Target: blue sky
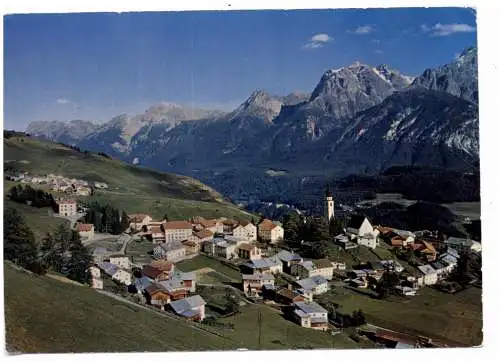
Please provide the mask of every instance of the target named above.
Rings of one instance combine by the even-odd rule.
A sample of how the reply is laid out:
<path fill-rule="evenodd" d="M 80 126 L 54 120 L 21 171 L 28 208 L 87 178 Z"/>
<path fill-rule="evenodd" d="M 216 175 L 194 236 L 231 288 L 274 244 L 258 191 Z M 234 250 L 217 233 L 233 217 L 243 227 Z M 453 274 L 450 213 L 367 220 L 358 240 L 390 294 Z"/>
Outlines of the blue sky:
<path fill-rule="evenodd" d="M 135 114 L 162 100 L 200 107 L 230 110 L 246 99 L 254 89 L 263 89 L 271 93 L 284 95 L 294 91 L 312 92 L 324 71 L 360 61 L 375 65 L 384 63 L 409 75 L 417 75 L 425 69 L 450 62 L 462 50 L 477 43 L 475 12 L 470 9 L 447 8 L 417 9 L 326 10 L 152 13 L 37 14 L 29 15 L 13 15 L 4 17 L 4 128 L 24 129 L 30 121 L 82 119 L 105 121 L 121 113 Z"/>

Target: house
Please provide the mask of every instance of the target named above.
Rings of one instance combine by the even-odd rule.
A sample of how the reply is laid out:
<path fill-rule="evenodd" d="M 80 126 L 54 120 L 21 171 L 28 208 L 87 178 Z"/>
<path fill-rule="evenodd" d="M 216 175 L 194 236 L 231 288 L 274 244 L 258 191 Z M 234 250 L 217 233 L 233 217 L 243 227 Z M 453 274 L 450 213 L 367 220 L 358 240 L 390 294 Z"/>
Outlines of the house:
<path fill-rule="evenodd" d="M 166 291 L 164 287 L 156 283 L 152 283 L 144 289 L 145 291 L 146 297 L 150 304 L 161 308 L 170 303 L 171 299 L 170 294 Z"/>
<path fill-rule="evenodd" d="M 396 246 L 407 247 L 407 246 L 415 241 L 415 234 L 409 231 L 403 230 L 393 229 L 392 232 L 390 241 L 392 246 Z"/>
<path fill-rule="evenodd" d="M 185 289 L 191 293 L 194 293 L 196 290 L 196 274 L 193 272 L 189 272 L 173 271 L 170 276 L 170 280 L 177 280 L 181 281 L 182 285 Z"/>
<path fill-rule="evenodd" d="M 238 257 L 242 259 L 247 259 L 254 260 L 261 259 L 262 257 L 262 250 L 258 247 L 255 245 L 244 243 L 238 247 Z"/>
<path fill-rule="evenodd" d="M 458 258 L 448 253 L 445 253 L 445 254 L 441 256 L 439 260 L 448 266 L 448 273 L 451 273 L 458 263 Z"/>
<path fill-rule="evenodd" d="M 162 270 L 152 266 L 153 265 L 145 265 L 142 269 L 142 275 L 152 281 L 158 282 L 164 280 L 166 280 L 170 278 L 170 271 L 168 271 Z"/>
<path fill-rule="evenodd" d="M 98 264 L 104 261 L 109 253 L 109 252 L 106 248 L 100 247 L 96 247 L 98 248 L 95 248 L 92 254 L 93 259 L 94 263 Z"/>
<path fill-rule="evenodd" d="M 101 272 L 99 268 L 95 266 L 90 266 L 89 271 L 91 277 L 90 284 L 91 288 L 98 289 L 103 289 L 103 281 L 101 276 Z"/>
<path fill-rule="evenodd" d="M 430 264 L 437 274 L 438 280 L 446 278 L 453 268 L 447 263 L 443 261 L 436 261 Z"/>
<path fill-rule="evenodd" d="M 284 236 L 284 230 L 282 226 L 278 225 L 270 220 L 265 219 L 258 225 L 258 236 L 261 241 L 269 242 L 273 244 L 277 243 L 283 240 Z"/>
<path fill-rule="evenodd" d="M 353 215 L 347 225 L 346 230 L 347 234 L 352 234 L 356 236 L 360 236 L 374 233 L 374 229 L 373 227 L 367 218 L 361 215 Z M 378 234 L 378 229 L 377 232 Z"/>
<path fill-rule="evenodd" d="M 190 297 L 176 301 L 170 302 L 170 308 L 177 314 L 191 320 L 199 321 L 201 322 L 205 317 L 205 307 L 206 303 L 201 296 L 195 295 Z"/>
<path fill-rule="evenodd" d="M 236 244 L 228 242 L 227 240 L 222 239 L 215 243 L 214 250 L 214 255 L 226 259 L 230 259 L 236 256 Z"/>
<path fill-rule="evenodd" d="M 114 264 L 123 269 L 130 269 L 130 262 L 129 257 L 124 255 L 117 254 L 115 255 L 111 255 L 109 258 L 110 263 Z"/>
<path fill-rule="evenodd" d="M 379 244 L 378 239 L 376 234 L 372 233 L 367 233 L 369 234 L 364 234 L 356 237 L 356 241 L 358 245 L 366 246 L 367 247 L 371 249 L 375 249 Z"/>
<path fill-rule="evenodd" d="M 321 276 L 330 281 L 333 277 L 333 271 L 334 267 L 332 262 L 326 259 L 320 259 L 322 260 L 310 261 L 306 261 L 299 264 L 293 264 L 291 270 L 291 274 L 297 276 L 301 279 L 309 278 L 315 276 Z"/>
<path fill-rule="evenodd" d="M 243 265 L 250 270 L 255 274 L 275 274 L 283 272 L 283 266 L 281 261 L 275 257 L 266 258 L 262 259 L 252 260 Z"/>
<path fill-rule="evenodd" d="M 193 233 L 187 240 L 193 242 L 196 247 L 196 251 L 200 251 L 201 246 L 205 241 L 210 240 L 214 237 L 214 232 L 209 229 L 204 229 Z"/>
<path fill-rule="evenodd" d="M 192 224 L 186 221 L 169 221 L 164 224 L 165 239 L 167 243 L 174 242 L 179 242 L 188 239 L 192 234 L 193 228 Z"/>
<path fill-rule="evenodd" d="M 92 239 L 94 235 L 94 225 L 92 224 L 77 224 L 76 226 L 76 230 L 81 238 L 84 238 L 88 240 Z"/>
<path fill-rule="evenodd" d="M 153 260 L 149 265 L 154 268 L 158 269 L 158 270 L 169 273 L 174 271 L 175 269 L 175 264 L 169 262 L 164 260 Z"/>
<path fill-rule="evenodd" d="M 61 216 L 73 216 L 77 214 L 77 202 L 74 200 L 60 200 L 57 202 L 58 208 L 58 214 Z"/>
<path fill-rule="evenodd" d="M 391 260 L 381 260 L 380 263 L 385 269 L 387 271 L 393 272 L 400 273 L 404 271 L 404 268 L 398 261 L 390 259 Z"/>
<path fill-rule="evenodd" d="M 322 307 L 318 304 L 314 302 L 306 302 L 301 301 L 293 303 L 294 309 L 293 315 L 295 319 L 302 327 L 325 331 L 328 329 L 328 314 L 327 310 Z"/>
<path fill-rule="evenodd" d="M 435 260 L 437 256 L 437 252 L 435 248 L 431 243 L 421 239 L 417 240 L 416 240 L 414 244 L 409 244 L 409 248 L 414 251 L 417 251 L 425 256 L 428 262 L 431 262 Z"/>
<path fill-rule="evenodd" d="M 129 226 L 132 231 L 137 231 L 141 230 L 145 227 L 147 227 L 152 220 L 152 219 L 149 215 L 145 214 L 133 214 L 129 216 L 130 222 Z"/>
<path fill-rule="evenodd" d="M 437 272 L 433 269 L 431 265 L 426 264 L 422 266 L 418 266 L 419 271 L 420 271 L 419 275 L 417 277 L 417 284 L 420 285 L 432 285 L 436 284 L 438 280 L 438 276 Z"/>
<path fill-rule="evenodd" d="M 269 285 L 274 286 L 274 276 L 271 274 L 267 274 L 258 273 L 250 275 L 242 275 L 243 284 L 242 287 L 245 295 L 250 296 L 256 296 L 261 294 L 264 285 Z"/>
<path fill-rule="evenodd" d="M 222 220 L 223 229 L 223 233 L 233 233 L 233 231 L 239 224 L 239 222 L 235 220 L 231 219 L 226 219 Z"/>
<path fill-rule="evenodd" d="M 460 252 L 463 251 L 468 251 L 481 252 L 482 248 L 481 244 L 478 242 L 470 239 L 453 237 L 449 237 L 448 239 L 444 241 L 447 247 L 450 247 L 455 249 Z"/>
<path fill-rule="evenodd" d="M 131 284 L 131 274 L 128 272 L 109 262 L 103 262 L 97 265 L 102 270 L 103 270 L 105 274 L 109 276 L 114 280 L 122 284 L 129 285 Z"/>
<path fill-rule="evenodd" d="M 77 187 L 76 190 L 76 195 L 81 196 L 90 196 L 91 192 L 91 190 L 87 187 Z"/>
<path fill-rule="evenodd" d="M 296 290 L 292 290 L 291 288 L 282 288 L 274 292 L 274 298 L 275 302 L 282 304 L 289 305 L 291 305 L 296 302 L 302 301 L 306 301 L 306 297 L 302 294 Z"/>
<path fill-rule="evenodd" d="M 251 223 L 247 222 L 241 222 L 238 226 L 234 228 L 232 232 L 234 236 L 239 237 L 247 238 L 251 241 L 256 241 L 257 239 L 257 227 Z"/>
<path fill-rule="evenodd" d="M 166 260 L 170 262 L 174 262 L 179 261 L 185 258 L 186 254 L 186 247 L 182 243 L 178 242 L 170 242 L 168 243 L 163 243 L 158 245 L 153 249 L 153 253 L 154 257 L 158 259 L 162 259 Z"/>
<path fill-rule="evenodd" d="M 213 233 L 217 233 L 222 234 L 224 229 L 223 230 L 223 226 L 222 221 L 213 219 L 209 220 L 201 220 L 199 221 L 199 225 L 204 229 L 206 229 L 212 231 Z"/>
<path fill-rule="evenodd" d="M 358 247 L 358 244 L 352 242 L 350 238 L 346 235 L 340 234 L 342 235 L 336 235 L 334 239 L 336 243 L 342 247 L 343 249 L 348 250 L 353 249 Z"/>
<path fill-rule="evenodd" d="M 188 291 L 184 286 L 181 280 L 174 278 L 172 279 L 165 280 L 158 282 L 158 283 L 169 294 L 171 300 L 177 300 L 185 298 L 188 295 Z"/>
<path fill-rule="evenodd" d="M 418 289 L 406 286 L 401 286 L 399 285 L 395 287 L 396 291 L 397 289 L 401 295 L 408 296 L 415 296 Z"/>
<path fill-rule="evenodd" d="M 346 264 L 344 262 L 334 261 L 332 263 L 333 268 L 337 270 L 346 270 Z"/>
<path fill-rule="evenodd" d="M 298 254 L 294 254 L 286 250 L 281 250 L 274 256 L 277 258 L 282 262 L 283 266 L 283 271 L 286 273 L 291 273 L 292 265 L 294 265 L 299 264 L 303 262 L 303 258 L 299 255 Z"/>
<path fill-rule="evenodd" d="M 165 242 L 165 234 L 162 228 L 162 226 L 158 226 L 154 225 L 155 226 L 150 226 L 149 232 L 151 236 L 153 243 L 154 244 L 158 244 L 164 242 Z"/>
<path fill-rule="evenodd" d="M 147 276 L 143 276 L 139 278 L 135 278 L 134 283 L 138 293 L 143 293 L 145 292 L 147 287 L 151 285 L 153 283 L 150 278 L 146 277 Z"/>
<path fill-rule="evenodd" d="M 318 275 L 319 276 L 313 276 L 309 278 L 304 279 L 297 281 L 297 283 L 302 289 L 307 291 L 311 291 L 313 295 L 317 295 L 325 293 L 328 291 L 328 281 L 324 278 L 323 277 Z"/>

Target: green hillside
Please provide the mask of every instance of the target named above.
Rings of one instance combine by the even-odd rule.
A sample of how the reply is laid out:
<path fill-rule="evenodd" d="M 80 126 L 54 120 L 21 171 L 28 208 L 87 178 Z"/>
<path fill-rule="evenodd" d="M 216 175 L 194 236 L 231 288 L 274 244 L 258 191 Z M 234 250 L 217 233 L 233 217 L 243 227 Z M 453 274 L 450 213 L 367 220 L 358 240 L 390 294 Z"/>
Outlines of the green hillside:
<path fill-rule="evenodd" d="M 259 349 L 320 348 L 359 348 L 367 346 L 357 344 L 344 334 L 334 336 L 321 332 L 303 328 L 283 318 L 280 312 L 268 307 L 249 305 L 242 307 L 242 312 L 223 321 L 234 325 L 234 330 L 220 329 L 212 329 L 206 326 L 201 327 L 215 333 L 210 333 L 193 328 L 190 322 L 162 317 L 155 312 L 148 311 L 136 306 L 130 305 L 101 294 L 89 288 L 53 279 L 47 276 L 34 276 L 14 269 L 9 263 L 4 263 L 6 340 L 9 349 L 24 352 L 62 353 L 67 352 L 112 352 L 222 350 L 232 350 L 240 348 Z M 262 325 L 260 343 L 258 333 L 258 315 L 260 311 L 262 318 Z"/>
<path fill-rule="evenodd" d="M 31 174 L 37 175 L 54 174 L 91 181 L 104 182 L 109 185 L 109 189 L 105 191 L 99 191 L 87 200 L 98 200 L 104 203 L 109 203 L 120 209 L 125 209 L 127 213 L 145 212 L 156 218 L 161 218 L 165 213 L 172 219 L 179 219 L 197 215 L 208 217 L 215 217 L 224 216 L 248 220 L 253 216 L 223 200 L 220 194 L 193 178 L 155 171 L 147 168 L 133 166 L 120 161 L 110 159 L 91 153 L 79 152 L 67 147 L 57 144 L 25 137 L 14 136 L 4 140 L 4 162 L 8 162 Z"/>

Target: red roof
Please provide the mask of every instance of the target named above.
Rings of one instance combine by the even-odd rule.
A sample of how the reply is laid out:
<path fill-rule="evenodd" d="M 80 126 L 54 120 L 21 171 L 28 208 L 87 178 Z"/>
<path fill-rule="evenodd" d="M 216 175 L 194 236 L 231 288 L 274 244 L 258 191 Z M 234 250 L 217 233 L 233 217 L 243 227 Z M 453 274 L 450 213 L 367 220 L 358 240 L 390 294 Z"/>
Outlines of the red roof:
<path fill-rule="evenodd" d="M 91 231 L 94 226 L 93 224 L 77 224 L 76 228 L 78 232 L 87 232 Z"/>
<path fill-rule="evenodd" d="M 152 261 L 149 266 L 158 270 L 163 271 L 167 271 L 167 272 L 172 270 L 174 266 L 174 264 L 161 260 L 154 260 L 156 261 Z"/>
<path fill-rule="evenodd" d="M 170 229 L 192 229 L 192 224 L 186 221 L 180 220 L 182 221 L 171 221 L 167 222 L 164 224 L 164 228 L 165 230 Z"/>
<path fill-rule="evenodd" d="M 217 222 L 216 220 L 203 220 L 199 223 L 205 228 L 207 228 L 216 226 Z"/>
<path fill-rule="evenodd" d="M 194 235 L 201 239 L 208 238 L 208 237 L 212 237 L 214 234 L 211 230 L 205 229 L 198 232 L 194 233 Z"/>
<path fill-rule="evenodd" d="M 259 228 L 262 230 L 272 230 L 279 225 L 274 224 L 271 220 L 265 219 L 259 224 Z"/>
<path fill-rule="evenodd" d="M 161 274 L 162 274 L 163 271 L 157 268 L 150 265 L 147 265 L 143 267 L 142 272 L 143 275 L 150 278 L 155 279 Z"/>
<path fill-rule="evenodd" d="M 160 226 L 152 226 L 150 231 L 152 232 L 150 233 L 155 233 L 155 234 L 159 233 L 163 233 L 163 232 Z"/>
<path fill-rule="evenodd" d="M 59 200 L 59 205 L 64 204 L 76 204 L 76 200 Z"/>

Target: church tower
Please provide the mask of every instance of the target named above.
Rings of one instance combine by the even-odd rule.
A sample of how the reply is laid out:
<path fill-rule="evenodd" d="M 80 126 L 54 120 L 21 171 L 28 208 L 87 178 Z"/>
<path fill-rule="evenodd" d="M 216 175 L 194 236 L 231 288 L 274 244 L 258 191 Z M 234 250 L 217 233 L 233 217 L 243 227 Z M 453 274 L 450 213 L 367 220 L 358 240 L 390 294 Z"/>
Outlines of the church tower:
<path fill-rule="evenodd" d="M 328 189 L 325 195 L 325 209 L 326 217 L 329 223 L 333 218 L 334 220 L 334 202 L 332 194 L 328 187 Z"/>

